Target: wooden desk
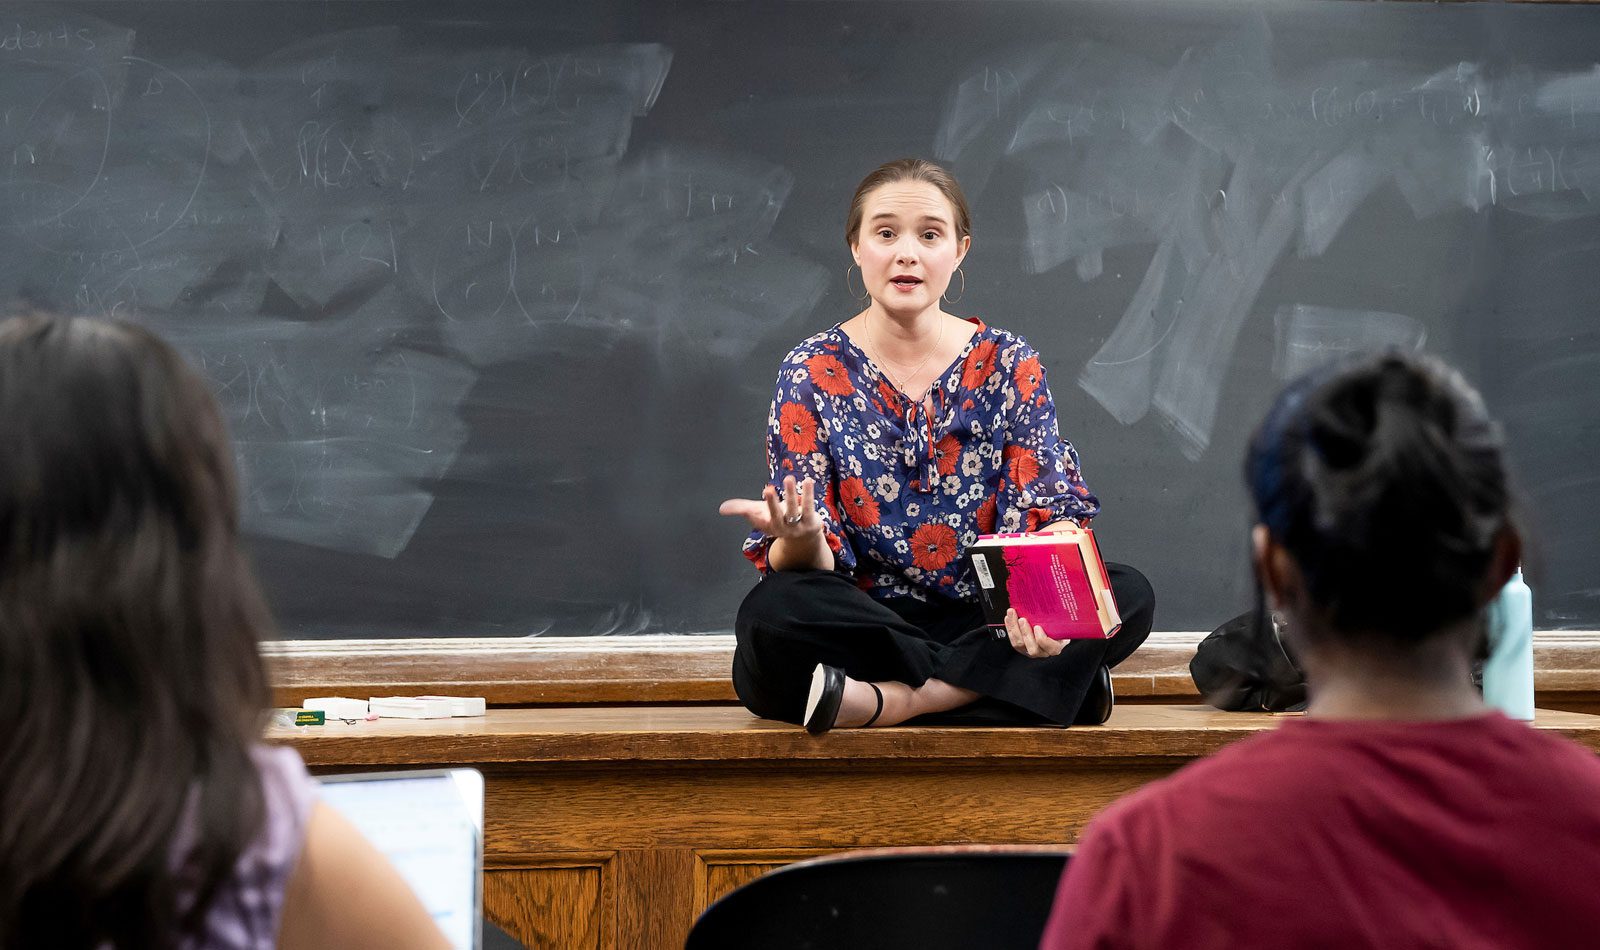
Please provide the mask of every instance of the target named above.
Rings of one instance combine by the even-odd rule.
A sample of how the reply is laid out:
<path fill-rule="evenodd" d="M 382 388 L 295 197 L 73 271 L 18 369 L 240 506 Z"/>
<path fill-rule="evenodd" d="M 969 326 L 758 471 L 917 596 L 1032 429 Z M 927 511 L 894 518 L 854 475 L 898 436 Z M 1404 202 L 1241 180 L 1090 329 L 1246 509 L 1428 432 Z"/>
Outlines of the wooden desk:
<path fill-rule="evenodd" d="M 486 777 L 486 914 L 532 948 L 679 948 L 696 914 L 715 898 L 756 875 L 795 860 L 848 848 L 963 843 L 1058 844 L 1075 841 L 1087 820 L 1120 795 L 1238 739 L 1272 727 L 1281 716 L 1216 712 L 1204 706 L 1122 706 L 1102 728 L 891 728 L 809 736 L 796 727 L 756 719 L 739 707 L 675 707 L 493 709 L 485 718 L 424 721 L 393 720 L 271 730 L 268 739 L 293 745 L 315 771 L 450 765 L 479 767 Z M 1600 752 L 1600 716 L 1540 710 L 1538 723 Z"/>

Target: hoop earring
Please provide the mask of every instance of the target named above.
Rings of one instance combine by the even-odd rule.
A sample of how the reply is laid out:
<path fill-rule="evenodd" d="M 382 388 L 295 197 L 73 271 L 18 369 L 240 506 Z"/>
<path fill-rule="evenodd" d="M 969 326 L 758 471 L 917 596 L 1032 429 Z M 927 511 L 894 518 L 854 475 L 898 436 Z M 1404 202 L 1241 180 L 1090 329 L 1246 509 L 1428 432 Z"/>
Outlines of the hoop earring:
<path fill-rule="evenodd" d="M 864 300 L 870 295 L 866 289 L 863 281 L 863 290 L 861 294 L 856 294 L 850 284 L 849 279 L 849 275 L 852 269 L 856 269 L 856 264 L 848 265 L 845 274 L 845 280 L 847 291 L 851 296 L 858 300 Z"/>
<path fill-rule="evenodd" d="M 944 298 L 946 303 L 953 304 L 957 303 L 964 298 L 965 290 L 965 282 L 964 273 L 960 267 L 958 267 L 956 274 L 961 277 L 961 288 L 958 297 L 951 299 L 946 296 Z"/>

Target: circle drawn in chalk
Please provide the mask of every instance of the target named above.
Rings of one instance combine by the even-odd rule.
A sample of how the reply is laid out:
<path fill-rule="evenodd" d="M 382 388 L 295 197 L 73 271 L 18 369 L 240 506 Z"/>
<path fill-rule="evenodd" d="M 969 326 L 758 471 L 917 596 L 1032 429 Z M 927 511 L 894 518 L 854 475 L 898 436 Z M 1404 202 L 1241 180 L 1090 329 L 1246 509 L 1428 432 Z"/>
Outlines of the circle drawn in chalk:
<path fill-rule="evenodd" d="M 93 68 L 76 67 L 53 84 L 31 108 L 19 136 L 7 141 L 10 172 L 0 184 L 0 227 L 15 229 L 27 239 L 31 230 L 57 222 L 81 205 L 100 181 L 110 151 L 112 94 L 103 77 Z M 48 70 L 53 65 L 26 59 L 15 64 L 14 70 L 43 66 Z M 82 101 L 78 85 L 87 85 L 87 102 Z M 22 87 L 24 80 L 4 82 L 8 88 Z M 99 113 L 95 122 L 82 121 Z M 44 205 L 30 213 L 29 205 Z"/>
<path fill-rule="evenodd" d="M 210 115 L 201 96 L 185 78 L 157 62 L 123 56 L 120 76 L 93 69 L 77 69 L 55 84 L 33 110 L 17 148 L 28 146 L 49 160 L 9 183 L 20 207 L 9 223 L 19 236 L 45 252 L 93 261 L 109 273 L 140 268 L 141 250 L 177 227 L 193 206 L 206 176 L 212 135 Z M 75 87 L 86 81 L 92 84 L 87 97 Z"/>

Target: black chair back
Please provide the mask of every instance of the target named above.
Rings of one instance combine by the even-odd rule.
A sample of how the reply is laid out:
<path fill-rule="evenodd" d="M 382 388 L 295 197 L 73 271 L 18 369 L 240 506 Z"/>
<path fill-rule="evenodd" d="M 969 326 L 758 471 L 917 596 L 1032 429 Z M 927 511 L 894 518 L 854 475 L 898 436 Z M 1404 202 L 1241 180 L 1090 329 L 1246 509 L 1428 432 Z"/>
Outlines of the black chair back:
<path fill-rule="evenodd" d="M 860 947 L 876 950 L 928 950 L 981 948 L 985 950 L 1036 950 L 1068 855 L 1064 849 L 960 847 L 884 849 L 849 853 L 794 864 L 763 875 L 721 898 L 702 914 L 689 935 L 685 950 L 789 950 Z"/>

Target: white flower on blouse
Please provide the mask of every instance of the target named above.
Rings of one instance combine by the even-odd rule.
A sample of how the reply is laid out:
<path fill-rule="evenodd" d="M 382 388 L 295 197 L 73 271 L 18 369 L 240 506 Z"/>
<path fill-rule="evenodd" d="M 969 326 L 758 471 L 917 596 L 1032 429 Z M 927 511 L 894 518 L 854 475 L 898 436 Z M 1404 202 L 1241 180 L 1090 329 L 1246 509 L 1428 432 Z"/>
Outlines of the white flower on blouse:
<path fill-rule="evenodd" d="M 852 456 L 849 460 L 849 468 L 852 475 L 859 477 L 862 472 L 862 465 L 860 459 Z"/>
<path fill-rule="evenodd" d="M 943 493 L 950 495 L 954 495 L 960 492 L 962 485 L 962 479 L 958 476 L 953 474 L 945 477 L 944 482 Z"/>
<path fill-rule="evenodd" d="M 846 450 L 853 453 L 856 448 L 856 440 L 850 435 L 847 434 L 843 436 L 843 442 Z"/>
<path fill-rule="evenodd" d="M 857 412 L 865 412 L 867 405 L 864 397 L 857 395 L 852 398 L 852 404 Z"/>
<path fill-rule="evenodd" d="M 879 457 L 879 449 L 877 445 L 871 442 L 863 443 L 862 449 L 862 453 L 865 458 L 876 461 Z"/>
<path fill-rule="evenodd" d="M 982 472 L 983 464 L 981 456 L 977 452 L 971 451 L 963 453 L 961 465 L 962 474 L 969 476 L 977 476 Z"/>
<path fill-rule="evenodd" d="M 869 423 L 866 427 L 866 433 L 868 437 L 873 440 L 878 440 L 881 436 L 881 431 L 879 427 L 876 423 Z"/>
<path fill-rule="evenodd" d="M 1005 532 L 1015 532 L 1020 530 L 1021 520 L 1021 514 L 1019 510 L 1013 508 L 1006 511 L 1002 519 L 1002 530 Z"/>
<path fill-rule="evenodd" d="M 892 502 L 897 499 L 900 486 L 897 480 L 885 472 L 875 482 L 875 492 L 886 501 Z"/>
<path fill-rule="evenodd" d="M 969 547 L 974 544 L 977 538 L 976 532 L 969 530 L 961 534 L 960 542 L 963 547 Z"/>
<path fill-rule="evenodd" d="M 1008 388 L 1003 405 L 1005 411 L 1010 412 L 1014 410 L 1016 404 L 1017 394 L 1017 390 L 1013 388 Z"/>
<path fill-rule="evenodd" d="M 908 518 L 915 518 L 919 516 L 920 512 L 920 505 L 914 501 L 906 505 L 905 513 Z"/>
<path fill-rule="evenodd" d="M 906 554 L 909 550 L 909 546 L 907 541 L 903 539 L 895 541 L 894 550 L 899 554 Z"/>

